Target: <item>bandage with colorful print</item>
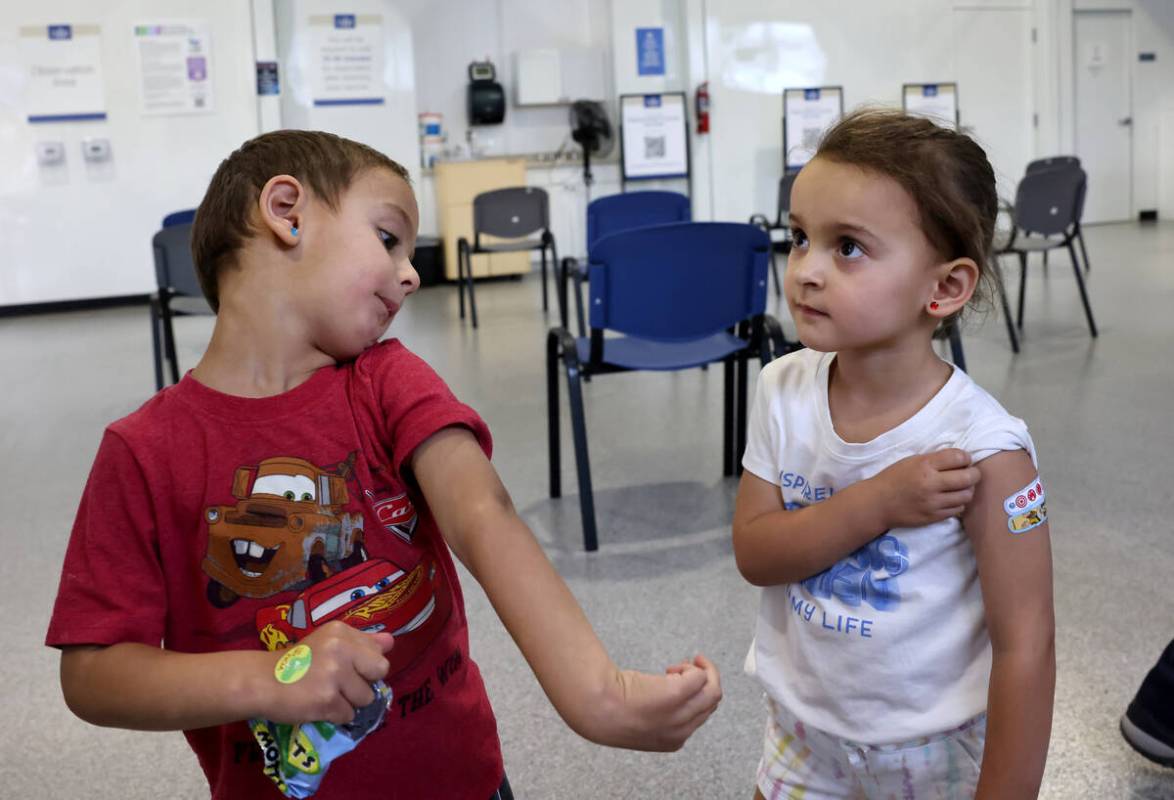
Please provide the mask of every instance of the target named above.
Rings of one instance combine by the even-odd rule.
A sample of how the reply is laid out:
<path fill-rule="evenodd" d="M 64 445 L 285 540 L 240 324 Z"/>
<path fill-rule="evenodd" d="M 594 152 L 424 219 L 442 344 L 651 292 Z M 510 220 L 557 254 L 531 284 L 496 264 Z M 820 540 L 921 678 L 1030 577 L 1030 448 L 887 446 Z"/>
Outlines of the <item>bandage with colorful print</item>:
<path fill-rule="evenodd" d="M 1041 479 L 1037 476 L 1032 482 L 1008 498 L 1004 502 L 1004 510 L 1008 517 L 1008 528 L 1014 534 L 1021 534 L 1041 525 L 1047 521 L 1047 511 L 1045 491 Z"/>
<path fill-rule="evenodd" d="M 381 725 L 393 698 L 392 689 L 381 680 L 371 685 L 376 694 L 373 702 L 357 711 L 353 721 L 345 725 L 317 722 L 294 725 L 259 719 L 249 720 L 249 726 L 263 753 L 263 770 L 287 798 L 307 798 L 314 794 L 320 786 L 331 763 L 357 747 L 364 738 Z"/>

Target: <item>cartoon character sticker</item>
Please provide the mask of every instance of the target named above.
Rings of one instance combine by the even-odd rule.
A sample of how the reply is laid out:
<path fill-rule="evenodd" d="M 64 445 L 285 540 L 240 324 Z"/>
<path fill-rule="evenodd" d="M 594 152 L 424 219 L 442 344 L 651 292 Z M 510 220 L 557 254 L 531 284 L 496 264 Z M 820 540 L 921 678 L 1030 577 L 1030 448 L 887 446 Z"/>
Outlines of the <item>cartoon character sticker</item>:
<path fill-rule="evenodd" d="M 204 511 L 208 529 L 208 546 L 201 568 L 210 579 L 206 596 L 214 606 L 225 609 L 241 597 L 262 598 L 318 580 L 365 561 L 363 514 L 345 512 L 348 496 L 346 481 L 356 456 L 353 452 L 347 460 L 330 471 L 295 457 L 281 456 L 265 459 L 255 467 L 238 467 L 231 492 L 237 501 L 233 506 L 210 506 Z"/>
<path fill-rule="evenodd" d="M 412 663 L 442 628 L 451 611 L 451 597 L 445 584 L 443 571 L 431 555 L 426 555 L 409 570 L 382 558 L 373 558 L 310 586 L 291 603 L 264 608 L 257 612 L 255 622 L 260 641 L 271 651 L 286 648 L 300 641 L 328 622 L 340 620 L 364 632 L 386 631 L 396 635 L 396 644 L 388 654 L 392 674 Z"/>

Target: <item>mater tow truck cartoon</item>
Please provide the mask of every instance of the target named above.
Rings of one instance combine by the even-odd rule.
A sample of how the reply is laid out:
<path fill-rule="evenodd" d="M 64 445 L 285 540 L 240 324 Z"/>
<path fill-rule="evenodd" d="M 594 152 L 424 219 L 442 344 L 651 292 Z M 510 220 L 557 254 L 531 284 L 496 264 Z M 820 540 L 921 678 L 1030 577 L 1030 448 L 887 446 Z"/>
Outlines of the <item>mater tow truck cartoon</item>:
<path fill-rule="evenodd" d="M 349 500 L 346 485 L 356 454 L 352 454 L 331 472 L 295 457 L 275 457 L 262 460 L 256 468 L 238 467 L 234 478 L 232 494 L 238 501 L 235 506 L 210 506 L 204 511 L 209 530 L 207 553 L 201 568 L 211 578 L 206 597 L 215 607 L 226 608 L 241 597 L 260 598 L 325 579 L 329 575 L 362 563 L 367 557 L 363 544 L 363 514 L 343 511 Z"/>

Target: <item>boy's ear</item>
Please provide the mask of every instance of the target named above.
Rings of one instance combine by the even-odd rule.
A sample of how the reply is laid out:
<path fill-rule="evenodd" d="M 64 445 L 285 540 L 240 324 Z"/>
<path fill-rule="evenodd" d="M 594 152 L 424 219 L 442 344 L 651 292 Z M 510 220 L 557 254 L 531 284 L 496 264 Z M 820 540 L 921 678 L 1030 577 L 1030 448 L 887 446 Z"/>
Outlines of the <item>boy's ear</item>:
<path fill-rule="evenodd" d="M 926 303 L 927 314 L 939 319 L 944 319 L 962 310 L 973 294 L 977 287 L 980 271 L 975 261 L 969 258 L 961 258 L 938 266 L 936 273 L 937 279 L 932 288 L 931 294 Z"/>
<path fill-rule="evenodd" d="M 295 246 L 300 240 L 300 231 L 308 199 L 308 194 L 305 188 L 295 177 L 283 174 L 270 178 L 260 192 L 258 203 L 262 225 L 271 231 L 282 242 L 288 246 Z"/>

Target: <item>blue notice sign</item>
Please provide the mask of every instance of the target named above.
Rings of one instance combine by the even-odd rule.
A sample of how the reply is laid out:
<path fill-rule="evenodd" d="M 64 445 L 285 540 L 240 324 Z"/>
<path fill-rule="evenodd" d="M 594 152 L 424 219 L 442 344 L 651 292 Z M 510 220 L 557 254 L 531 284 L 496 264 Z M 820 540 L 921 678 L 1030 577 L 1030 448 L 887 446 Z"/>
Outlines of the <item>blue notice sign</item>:
<path fill-rule="evenodd" d="M 662 106 L 662 99 L 661 95 L 644 95 L 643 102 L 645 108 L 658 108 Z"/>
<path fill-rule="evenodd" d="M 354 29 L 356 26 L 356 16 L 353 14 L 336 14 L 334 17 L 334 27 L 337 29 Z"/>
<path fill-rule="evenodd" d="M 938 94 L 938 85 L 934 84 L 927 84 L 923 86 L 923 97 L 936 97 Z"/>
<path fill-rule="evenodd" d="M 665 75 L 664 28 L 636 28 L 636 51 L 638 74 L 642 76 L 651 75 Z"/>
<path fill-rule="evenodd" d="M 821 90 L 817 88 L 804 89 L 804 99 L 810 101 L 818 101 L 821 96 Z"/>
<path fill-rule="evenodd" d="M 274 96 L 280 94 L 278 63 L 269 61 L 257 61 L 256 66 L 257 92 L 258 96 Z"/>
<path fill-rule="evenodd" d="M 63 41 L 72 39 L 72 26 L 67 24 L 48 25 L 48 38 L 53 41 Z"/>

